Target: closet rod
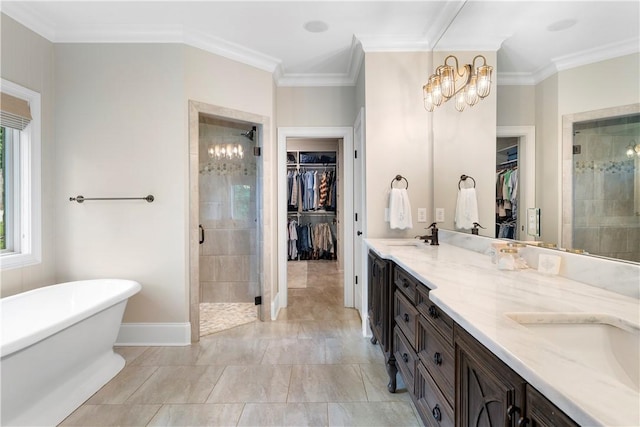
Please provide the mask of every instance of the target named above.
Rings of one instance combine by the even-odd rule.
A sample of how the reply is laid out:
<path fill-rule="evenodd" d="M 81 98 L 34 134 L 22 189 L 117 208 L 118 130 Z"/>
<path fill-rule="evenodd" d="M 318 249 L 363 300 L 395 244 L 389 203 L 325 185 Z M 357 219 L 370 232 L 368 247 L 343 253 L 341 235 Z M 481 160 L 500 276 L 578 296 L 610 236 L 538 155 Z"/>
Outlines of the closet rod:
<path fill-rule="evenodd" d="M 79 196 L 69 198 L 69 201 L 75 201 L 78 203 L 83 203 L 84 201 L 103 200 L 145 200 L 150 203 L 154 201 L 155 199 L 153 195 L 149 195 L 145 197 L 126 197 L 104 198 L 87 198 L 81 195 L 77 195 Z"/>

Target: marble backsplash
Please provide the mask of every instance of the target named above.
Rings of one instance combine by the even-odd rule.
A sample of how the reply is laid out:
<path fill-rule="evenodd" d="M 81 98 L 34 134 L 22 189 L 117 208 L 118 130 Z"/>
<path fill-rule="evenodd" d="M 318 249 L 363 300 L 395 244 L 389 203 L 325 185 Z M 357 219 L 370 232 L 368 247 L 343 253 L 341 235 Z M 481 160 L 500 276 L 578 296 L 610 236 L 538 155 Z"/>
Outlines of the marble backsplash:
<path fill-rule="evenodd" d="M 556 255 L 562 258 L 559 275 L 566 278 L 577 281 L 633 298 L 640 299 L 640 264 L 580 254 L 575 254 L 560 250 L 543 248 L 532 246 L 527 246 L 521 250 L 520 254 L 531 268 L 537 269 L 539 254 L 546 254 Z M 439 230 L 439 241 L 479 253 L 488 254 L 492 243 L 505 241 L 486 237 L 446 230 Z"/>

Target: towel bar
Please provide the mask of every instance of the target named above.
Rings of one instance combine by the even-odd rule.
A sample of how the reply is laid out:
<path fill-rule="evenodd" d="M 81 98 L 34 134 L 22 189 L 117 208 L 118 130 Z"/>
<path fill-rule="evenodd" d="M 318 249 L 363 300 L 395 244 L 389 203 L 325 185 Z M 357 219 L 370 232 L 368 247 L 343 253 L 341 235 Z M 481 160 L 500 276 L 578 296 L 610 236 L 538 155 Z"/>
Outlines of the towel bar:
<path fill-rule="evenodd" d="M 462 182 L 468 180 L 466 179 L 471 179 L 473 182 L 473 188 L 477 187 L 476 186 L 476 183 L 473 177 L 463 174 L 462 176 L 461 174 L 460 180 L 458 183 L 458 188 L 461 189 L 460 185 L 461 183 Z"/>
<path fill-rule="evenodd" d="M 150 203 L 155 200 L 153 195 L 149 195 L 145 197 L 137 197 L 133 198 L 127 197 L 105 198 L 87 198 L 81 195 L 77 195 L 79 196 L 69 198 L 69 201 L 75 201 L 78 203 L 82 203 L 88 200 L 145 200 Z"/>
<path fill-rule="evenodd" d="M 396 176 L 391 182 L 391 188 L 393 188 L 393 185 L 394 181 L 400 181 L 404 179 L 406 185 L 405 189 L 408 189 L 408 180 L 404 177 L 400 175 L 396 175 Z"/>

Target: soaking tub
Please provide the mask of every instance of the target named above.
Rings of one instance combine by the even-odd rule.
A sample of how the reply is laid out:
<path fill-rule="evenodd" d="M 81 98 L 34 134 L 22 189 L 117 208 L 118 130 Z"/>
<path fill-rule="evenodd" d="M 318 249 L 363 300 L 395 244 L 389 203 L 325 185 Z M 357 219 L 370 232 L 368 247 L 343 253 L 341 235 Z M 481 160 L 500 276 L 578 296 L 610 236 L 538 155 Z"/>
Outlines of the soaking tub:
<path fill-rule="evenodd" d="M 1 377 L 1 425 L 11 426 L 18 425 L 45 426 L 59 423 L 112 378 L 124 367 L 124 359 L 113 351 L 113 345 L 118 334 L 127 299 L 141 290 L 140 283 L 128 280 L 104 279 L 71 282 L 49 286 L 0 299 L 1 329 L 0 373 Z"/>

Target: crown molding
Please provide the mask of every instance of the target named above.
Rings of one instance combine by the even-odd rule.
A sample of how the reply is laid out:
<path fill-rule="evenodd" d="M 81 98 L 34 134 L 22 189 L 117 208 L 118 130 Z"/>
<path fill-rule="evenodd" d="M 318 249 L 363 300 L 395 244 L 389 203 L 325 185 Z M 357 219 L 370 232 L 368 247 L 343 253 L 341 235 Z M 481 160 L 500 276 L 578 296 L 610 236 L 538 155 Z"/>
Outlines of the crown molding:
<path fill-rule="evenodd" d="M 44 16 L 38 13 L 28 2 L 11 1 L 9 2 L 0 2 L 0 12 L 8 16 L 47 40 L 54 42 L 56 34 L 54 25 Z"/>
<path fill-rule="evenodd" d="M 271 73 L 275 73 L 277 69 L 281 69 L 281 60 L 234 43 L 229 42 L 219 38 L 195 31 L 187 30 L 184 33 L 184 43 L 224 57 L 230 59 L 252 66 Z"/>
<path fill-rule="evenodd" d="M 531 73 L 504 73 L 498 72 L 497 77 L 497 85 L 535 85 L 555 74 L 562 71 L 607 60 L 640 52 L 640 38 L 634 38 L 585 50 L 572 54 L 554 58 L 549 64 Z"/>

